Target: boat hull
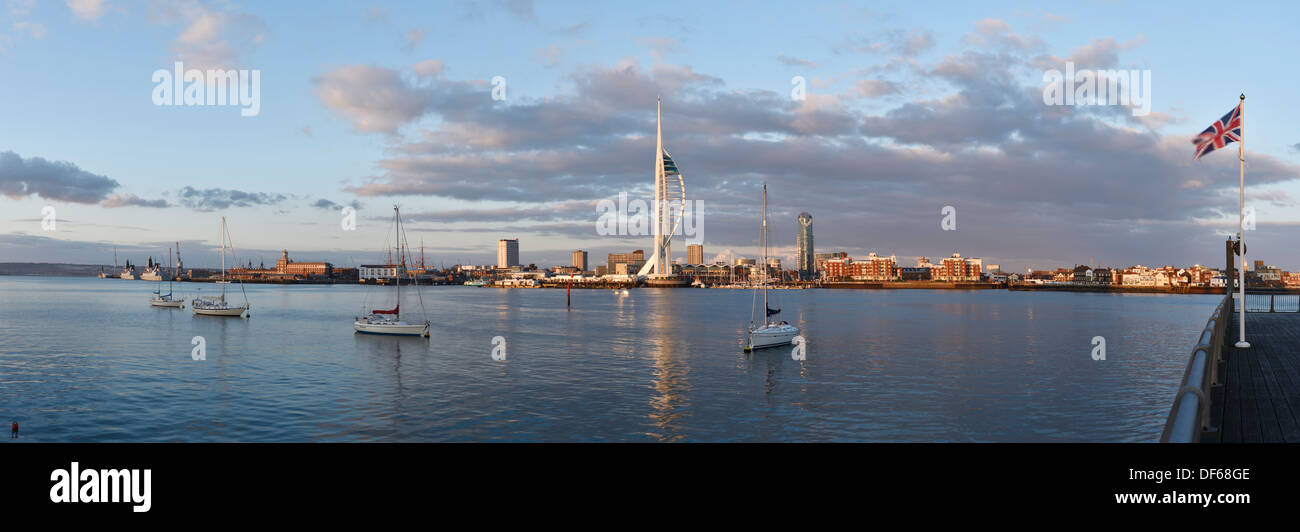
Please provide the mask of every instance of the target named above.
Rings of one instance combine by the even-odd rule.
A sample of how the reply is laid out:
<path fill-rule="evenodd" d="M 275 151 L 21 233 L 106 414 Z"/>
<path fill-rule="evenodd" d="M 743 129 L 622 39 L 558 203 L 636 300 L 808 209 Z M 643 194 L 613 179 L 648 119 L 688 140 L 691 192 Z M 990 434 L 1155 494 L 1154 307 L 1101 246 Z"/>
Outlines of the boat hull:
<path fill-rule="evenodd" d="M 397 335 L 404 336 L 428 336 L 428 324 L 385 323 L 369 323 L 358 321 L 354 323 L 355 332 L 370 334 Z"/>
<path fill-rule="evenodd" d="M 183 301 L 177 300 L 156 300 L 150 299 L 150 305 L 156 307 L 183 308 Z"/>
<path fill-rule="evenodd" d="M 778 325 L 759 328 L 750 333 L 749 350 L 783 346 L 789 346 L 793 340 L 799 333 L 799 329 L 795 327 L 787 325 L 782 326 Z"/>
<path fill-rule="evenodd" d="M 198 308 L 196 307 L 192 309 L 196 315 L 231 317 L 240 317 L 247 311 L 247 307 L 223 308 Z"/>

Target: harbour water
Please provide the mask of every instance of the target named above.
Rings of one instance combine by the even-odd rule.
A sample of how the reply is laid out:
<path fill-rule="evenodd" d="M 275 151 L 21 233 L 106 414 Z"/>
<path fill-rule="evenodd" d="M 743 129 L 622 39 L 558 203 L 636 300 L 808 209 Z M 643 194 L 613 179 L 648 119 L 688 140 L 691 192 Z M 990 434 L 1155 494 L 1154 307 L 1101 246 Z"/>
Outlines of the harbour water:
<path fill-rule="evenodd" d="M 741 352 L 754 294 L 746 290 L 634 289 L 625 297 L 603 290 L 573 290 L 571 311 L 565 308 L 565 290 L 426 287 L 402 302 L 404 314 L 419 315 L 421 298 L 432 325 L 430 339 L 354 335 L 352 320 L 365 300 L 383 305 L 386 289 L 353 285 L 247 285 L 251 319 L 195 317 L 190 310 L 151 308 L 147 302 L 155 283 L 100 279 L 0 276 L 0 421 L 19 420 L 24 441 L 1093 441 L 1146 442 L 1157 440 L 1192 344 L 1220 296 L 929 290 L 793 290 L 772 292 L 807 340 L 806 361 L 792 360 L 790 347 Z M 220 289 L 215 284 L 176 285 L 186 298 Z M 206 343 L 206 360 L 193 361 L 191 340 L 200 335 Z M 1094 336 L 1106 338 L 1106 360 L 1092 360 Z M 506 361 L 493 360 L 494 336 L 505 340 Z M 240 286 L 226 286 L 238 302 Z"/>

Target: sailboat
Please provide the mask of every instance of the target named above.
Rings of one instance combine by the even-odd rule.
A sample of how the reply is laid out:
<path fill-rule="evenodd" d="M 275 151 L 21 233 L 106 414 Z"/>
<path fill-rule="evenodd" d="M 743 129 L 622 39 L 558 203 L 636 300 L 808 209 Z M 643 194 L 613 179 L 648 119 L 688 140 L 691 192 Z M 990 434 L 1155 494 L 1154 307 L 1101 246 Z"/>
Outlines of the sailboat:
<path fill-rule="evenodd" d="M 405 262 L 405 241 L 398 207 L 394 205 L 394 229 L 396 242 L 399 252 L 399 266 L 396 270 L 394 288 L 396 295 L 396 305 L 391 309 L 372 309 L 369 313 L 356 317 L 354 323 L 354 330 L 359 333 L 394 335 L 421 336 L 429 337 L 430 322 L 426 319 L 421 323 L 409 323 L 403 320 L 400 310 L 401 300 L 401 280 L 407 273 Z M 418 284 L 415 288 L 418 297 L 419 293 Z M 423 313 L 423 303 L 421 297 L 420 304 Z"/>
<path fill-rule="evenodd" d="M 744 351 L 748 352 L 763 348 L 790 345 L 795 336 L 799 335 L 800 329 L 783 321 L 773 321 L 771 316 L 778 315 L 782 311 L 779 307 L 774 309 L 769 306 L 768 299 L 768 278 L 767 274 L 768 260 L 767 195 L 766 185 L 764 183 L 763 192 L 762 214 L 763 218 L 761 236 L 763 251 L 762 258 L 759 267 L 762 273 L 761 284 L 763 295 L 764 320 L 762 326 L 756 327 L 752 311 L 748 332 L 748 340 Z M 755 299 L 756 301 L 758 288 L 756 285 Z"/>
<path fill-rule="evenodd" d="M 156 307 L 183 308 L 183 299 L 174 297 L 172 287 L 172 280 L 176 277 L 174 267 L 173 271 L 168 281 L 169 292 L 165 294 L 161 294 L 161 278 L 160 276 L 157 288 L 154 292 L 154 297 L 150 299 L 150 305 Z M 172 261 L 171 252 L 169 248 L 169 265 Z"/>
<path fill-rule="evenodd" d="M 191 307 L 196 315 L 243 317 L 245 312 L 250 309 L 245 292 L 241 281 L 240 285 L 244 298 L 244 305 L 236 306 L 227 303 L 224 284 L 221 287 L 221 295 L 215 298 L 211 297 L 200 297 L 192 300 Z M 229 284 L 226 278 L 225 255 L 226 242 L 228 239 L 228 231 L 225 217 L 222 217 L 222 246 L 221 250 L 222 276 L 221 283 Z M 234 247 L 231 241 L 232 261 L 234 258 Z"/>

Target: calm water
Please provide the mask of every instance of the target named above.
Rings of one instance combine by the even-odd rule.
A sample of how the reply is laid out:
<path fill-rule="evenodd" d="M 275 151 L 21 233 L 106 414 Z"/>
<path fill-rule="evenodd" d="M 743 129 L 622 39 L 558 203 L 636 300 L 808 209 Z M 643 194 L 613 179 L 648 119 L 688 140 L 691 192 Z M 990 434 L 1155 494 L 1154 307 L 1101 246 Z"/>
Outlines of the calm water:
<path fill-rule="evenodd" d="M 1091 294 L 912 290 L 884 291 L 812 290 L 778 292 L 788 320 L 800 326 L 807 341 L 806 361 L 793 361 L 788 347 L 743 354 L 740 348 L 753 293 L 739 290 L 635 290 L 622 298 L 604 290 L 573 290 L 573 310 L 565 311 L 565 291 L 426 286 L 421 293 L 433 326 L 431 339 L 355 335 L 350 322 L 368 296 L 372 304 L 388 294 L 377 287 L 248 285 L 251 319 L 194 317 L 189 309 L 155 309 L 146 304 L 153 284 L 141 281 L 0 276 L 0 421 L 19 420 L 25 441 L 1155 441 L 1159 435 L 1191 346 L 1219 296 Z M 1107 361 L 1091 360 L 1092 337 L 1106 337 Z M 191 360 L 193 336 L 206 338 L 207 361 Z M 507 361 L 491 360 L 494 336 L 507 339 Z M 218 286 L 185 284 L 179 291 L 211 293 Z M 402 308 L 418 311 L 419 301 L 408 298 Z"/>

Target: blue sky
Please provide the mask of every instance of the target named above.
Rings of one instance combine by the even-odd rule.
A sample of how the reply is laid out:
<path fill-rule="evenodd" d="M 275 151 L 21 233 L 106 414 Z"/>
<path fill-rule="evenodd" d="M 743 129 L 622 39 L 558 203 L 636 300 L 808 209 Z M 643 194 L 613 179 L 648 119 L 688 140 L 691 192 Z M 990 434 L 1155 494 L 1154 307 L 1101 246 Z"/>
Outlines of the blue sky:
<path fill-rule="evenodd" d="M 298 258 L 353 263 L 379 255 L 392 203 L 412 216 L 410 240 L 424 240 L 434 261 L 491 263 L 497 238 L 519 236 L 524 263 L 564 264 L 571 248 L 603 253 L 649 247 L 649 238 L 600 237 L 594 231 L 595 202 L 624 192 L 646 195 L 653 156 L 653 94 L 665 96 L 665 141 L 686 176 L 688 196 L 705 201 L 705 253 L 755 253 L 757 186 L 769 182 L 780 253 L 794 246 L 794 215 L 813 212 L 819 251 L 898 253 L 902 262 L 957 251 L 1015 268 L 1068 266 L 1093 259 L 1108 265 L 1216 263 L 1236 208 L 1235 148 L 1192 163 L 1192 137 L 1247 94 L 1248 188 L 1259 213 L 1252 249 L 1283 268 L 1300 268 L 1295 237 L 1300 110 L 1289 104 L 1298 73 L 1278 59 L 1296 47 L 1294 4 L 1267 1 L 1232 8 L 1171 2 L 991 3 L 587 2 L 345 2 L 0 1 L 0 153 L 11 152 L 22 162 L 0 172 L 0 260 L 103 263 L 116 245 L 136 261 L 166 253 L 166 242 L 181 241 L 193 265 L 213 264 L 221 215 L 247 257 L 274 260 L 282 247 Z M 1150 69 L 1153 113 L 1141 121 L 1110 109 L 1052 108 L 1033 101 L 1043 70 L 1071 58 L 1094 60 L 1078 67 Z M 261 113 L 247 118 L 231 107 L 153 106 L 151 74 L 176 62 L 261 71 Z M 31 180 L 60 178 L 28 173 L 33 158 L 70 163 L 82 174 L 117 182 L 92 198 L 32 192 Z M 358 231 L 341 231 L 338 211 L 311 206 L 321 200 L 361 206 Z M 958 231 L 939 231 L 939 209 L 948 204 L 959 211 Z M 792 76 L 808 79 L 808 101 L 789 101 Z M 58 230 L 42 231 L 40 210 L 57 207 Z M 109 207 L 115 194 L 165 207 Z M 489 79 L 506 79 L 507 99 L 494 103 Z M 187 186 L 219 202 L 200 204 L 179 195 Z"/>

